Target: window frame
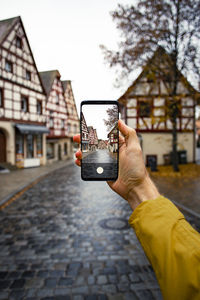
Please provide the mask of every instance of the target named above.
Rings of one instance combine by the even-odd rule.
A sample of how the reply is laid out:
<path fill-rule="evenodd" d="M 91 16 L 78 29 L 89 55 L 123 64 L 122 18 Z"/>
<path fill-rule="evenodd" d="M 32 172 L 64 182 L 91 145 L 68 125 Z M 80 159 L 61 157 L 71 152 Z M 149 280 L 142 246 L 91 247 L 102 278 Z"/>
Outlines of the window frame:
<path fill-rule="evenodd" d="M 13 65 L 12 61 L 6 59 L 5 62 L 5 70 L 10 73 L 13 73 Z M 7 68 L 8 65 L 10 65 L 11 69 Z"/>
<path fill-rule="evenodd" d="M 56 105 L 59 105 L 59 94 L 56 90 Z"/>
<path fill-rule="evenodd" d="M 3 108 L 4 106 L 4 90 L 1 86 L 0 88 L 0 108 Z"/>
<path fill-rule="evenodd" d="M 42 115 L 43 110 L 42 109 L 42 101 L 41 100 L 37 100 L 36 108 L 37 114 L 38 115 Z M 38 106 L 39 104 L 40 106 L 40 111 L 39 113 Z"/>
<path fill-rule="evenodd" d="M 20 36 L 16 35 L 16 46 L 18 49 L 22 49 L 23 48 L 23 44 L 22 39 Z M 18 45 L 18 41 L 19 43 L 21 45 Z"/>
<path fill-rule="evenodd" d="M 29 112 L 29 100 L 28 96 L 24 95 L 21 95 L 21 111 L 24 112 Z M 23 105 L 23 100 L 26 100 L 26 110 L 24 110 Z"/>
<path fill-rule="evenodd" d="M 43 138 L 42 134 L 38 134 L 37 136 L 36 134 L 36 149 L 37 157 L 42 157 L 43 155 Z M 41 146 L 40 144 L 41 142 Z"/>
<path fill-rule="evenodd" d="M 26 157 L 27 159 L 31 159 L 34 158 L 34 135 L 32 134 L 27 134 L 26 137 Z"/>
<path fill-rule="evenodd" d="M 65 119 L 61 119 L 61 129 L 65 129 Z"/>
<path fill-rule="evenodd" d="M 31 81 L 31 72 L 30 71 L 26 69 L 25 74 L 25 76 L 26 80 Z"/>
<path fill-rule="evenodd" d="M 152 110 L 152 106 L 150 102 L 148 101 L 144 101 L 144 100 L 142 101 L 138 101 L 138 116 L 144 118 L 150 118 L 151 116 Z M 144 104 L 147 104 L 148 106 L 148 110 L 149 110 L 147 113 L 146 108 L 141 110 L 141 106 Z"/>

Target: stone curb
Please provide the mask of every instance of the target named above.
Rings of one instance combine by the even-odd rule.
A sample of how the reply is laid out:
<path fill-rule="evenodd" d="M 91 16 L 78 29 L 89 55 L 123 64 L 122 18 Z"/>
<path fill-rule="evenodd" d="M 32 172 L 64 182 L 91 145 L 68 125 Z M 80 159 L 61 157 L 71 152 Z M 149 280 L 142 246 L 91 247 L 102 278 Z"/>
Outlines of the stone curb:
<path fill-rule="evenodd" d="M 200 219 L 200 214 L 196 212 L 191 209 L 188 208 L 182 204 L 179 203 L 173 200 L 171 201 L 179 208 L 189 214 L 192 215 L 192 216 L 197 218 Z"/>
<path fill-rule="evenodd" d="M 69 160 L 64 166 L 58 166 L 57 168 L 47 171 L 31 180 L 31 181 L 20 187 L 20 188 L 9 194 L 4 198 L 1 200 L 0 201 L 0 210 L 2 210 L 5 206 L 9 205 L 9 201 L 20 193 L 24 190 L 25 190 L 24 192 L 30 188 L 34 185 L 36 184 L 45 177 L 55 171 L 59 169 L 65 168 L 67 166 L 73 163 L 73 160 Z"/>

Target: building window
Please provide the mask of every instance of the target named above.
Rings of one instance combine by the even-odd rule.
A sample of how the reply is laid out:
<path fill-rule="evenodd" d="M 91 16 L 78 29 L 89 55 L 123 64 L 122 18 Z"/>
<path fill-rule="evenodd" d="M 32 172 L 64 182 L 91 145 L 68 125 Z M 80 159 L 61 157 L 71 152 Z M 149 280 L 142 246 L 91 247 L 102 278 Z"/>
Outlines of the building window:
<path fill-rule="evenodd" d="M 34 150 L 33 139 L 33 135 L 29 134 L 27 136 L 26 142 L 27 140 L 27 153 L 26 157 L 29 158 L 33 158 L 34 154 L 33 148 Z"/>
<path fill-rule="evenodd" d="M 5 70 L 8 72 L 13 73 L 13 65 L 11 61 L 6 60 L 5 65 Z"/>
<path fill-rule="evenodd" d="M 138 108 L 138 112 L 140 117 L 150 117 L 151 115 L 151 106 L 149 102 L 141 101 L 138 102 L 139 107 Z"/>
<path fill-rule="evenodd" d="M 66 156 L 68 151 L 68 147 L 67 143 L 64 143 L 64 153 Z"/>
<path fill-rule="evenodd" d="M 71 131 L 71 126 L 68 122 L 67 127 L 68 133 L 72 132 Z"/>
<path fill-rule="evenodd" d="M 55 158 L 54 157 L 54 143 L 48 143 L 47 146 L 47 159 Z"/>
<path fill-rule="evenodd" d="M 54 111 L 50 111 L 49 115 L 50 113 L 49 125 L 51 129 L 52 127 L 53 129 L 54 125 L 53 112 Z"/>
<path fill-rule="evenodd" d="M 4 105 L 3 101 L 4 103 L 3 99 L 4 101 L 3 96 L 3 90 L 4 89 L 0 88 L 0 107 L 3 107 Z"/>
<path fill-rule="evenodd" d="M 37 101 L 37 114 L 40 115 L 42 114 L 42 101 L 38 100 Z"/>
<path fill-rule="evenodd" d="M 56 93 L 56 103 L 58 106 L 59 102 L 59 95 L 60 94 Z"/>
<path fill-rule="evenodd" d="M 74 128 L 74 133 L 77 133 L 77 125 L 75 123 Z"/>
<path fill-rule="evenodd" d="M 24 136 L 22 135 L 18 132 L 16 134 L 16 154 L 18 154 L 23 155 L 24 151 Z"/>
<path fill-rule="evenodd" d="M 31 81 L 31 72 L 27 70 L 26 71 L 26 79 L 30 81 Z"/>
<path fill-rule="evenodd" d="M 53 128 L 54 126 L 54 121 L 52 117 L 50 119 L 50 128 Z"/>
<path fill-rule="evenodd" d="M 22 49 L 22 40 L 18 35 L 16 38 L 16 47 Z"/>
<path fill-rule="evenodd" d="M 43 152 L 43 148 L 42 145 L 43 147 L 42 140 L 42 135 L 37 135 L 36 138 L 36 142 L 37 156 L 40 157 L 41 157 Z"/>
<path fill-rule="evenodd" d="M 28 108 L 28 97 L 24 96 L 22 96 L 21 99 L 21 110 L 24 112 L 28 112 L 29 111 Z"/>
<path fill-rule="evenodd" d="M 61 122 L 61 128 L 64 129 L 65 125 L 65 120 L 62 119 Z"/>
<path fill-rule="evenodd" d="M 167 113 L 172 120 L 173 120 L 174 117 L 181 117 L 181 105 L 180 101 L 176 101 L 171 100 L 167 101 L 167 109 L 166 107 Z"/>

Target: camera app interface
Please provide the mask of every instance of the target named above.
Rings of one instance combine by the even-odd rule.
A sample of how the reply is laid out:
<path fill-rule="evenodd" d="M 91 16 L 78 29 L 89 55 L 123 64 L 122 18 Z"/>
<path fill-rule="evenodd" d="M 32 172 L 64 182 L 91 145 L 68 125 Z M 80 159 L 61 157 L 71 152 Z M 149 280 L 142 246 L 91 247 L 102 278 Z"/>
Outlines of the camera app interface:
<path fill-rule="evenodd" d="M 117 178 L 118 168 L 118 130 L 117 126 L 118 116 L 118 106 L 111 104 L 86 104 L 82 106 L 81 119 L 82 141 L 82 151 L 83 155 L 82 162 L 82 174 L 83 178 L 88 179 L 99 179 L 97 178 L 106 179 L 113 179 Z"/>

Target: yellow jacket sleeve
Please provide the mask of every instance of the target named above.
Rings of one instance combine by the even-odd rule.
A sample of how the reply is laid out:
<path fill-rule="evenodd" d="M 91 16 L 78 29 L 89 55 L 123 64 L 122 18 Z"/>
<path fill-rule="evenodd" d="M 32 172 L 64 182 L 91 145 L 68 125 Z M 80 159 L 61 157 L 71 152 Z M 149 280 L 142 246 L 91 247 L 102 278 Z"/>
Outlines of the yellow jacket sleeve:
<path fill-rule="evenodd" d="M 138 206 L 132 214 L 129 220 L 130 225 L 133 227 L 140 242 L 154 270 L 161 289 L 164 300 L 200 300 L 200 234 L 194 230 L 192 226 L 187 222 L 182 214 L 171 201 L 161 196 L 155 199 L 143 202 Z"/>

